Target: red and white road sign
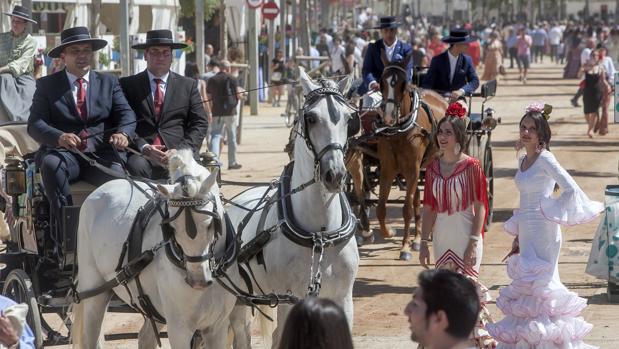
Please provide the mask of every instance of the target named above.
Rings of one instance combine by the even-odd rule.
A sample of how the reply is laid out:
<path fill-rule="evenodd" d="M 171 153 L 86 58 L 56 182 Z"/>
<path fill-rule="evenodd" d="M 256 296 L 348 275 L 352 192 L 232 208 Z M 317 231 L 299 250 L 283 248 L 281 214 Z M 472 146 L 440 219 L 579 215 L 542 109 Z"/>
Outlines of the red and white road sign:
<path fill-rule="evenodd" d="M 248 6 L 251 8 L 255 9 L 261 7 L 263 3 L 263 0 L 246 0 Z"/>
<path fill-rule="evenodd" d="M 269 20 L 273 20 L 277 17 L 280 12 L 279 8 L 275 2 L 271 1 L 266 3 L 262 6 L 262 14 L 265 19 Z"/>

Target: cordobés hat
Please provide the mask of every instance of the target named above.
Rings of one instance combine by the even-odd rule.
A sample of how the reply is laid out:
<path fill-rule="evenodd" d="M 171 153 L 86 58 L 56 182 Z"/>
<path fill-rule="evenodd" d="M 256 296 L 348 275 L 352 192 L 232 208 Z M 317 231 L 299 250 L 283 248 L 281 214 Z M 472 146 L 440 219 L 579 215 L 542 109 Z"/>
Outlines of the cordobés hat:
<path fill-rule="evenodd" d="M 152 46 L 169 46 L 173 49 L 182 49 L 187 47 L 187 44 L 183 43 L 174 42 L 172 32 L 164 29 L 165 30 L 152 30 L 147 32 L 146 42 L 138 44 L 132 46 L 132 48 L 137 49 L 145 49 Z"/>
<path fill-rule="evenodd" d="M 384 16 L 386 17 L 381 17 L 379 20 L 379 26 L 372 28 L 375 29 L 388 29 L 397 28 L 401 24 L 400 23 L 396 21 L 396 17 L 392 16 Z"/>
<path fill-rule="evenodd" d="M 4 12 L 4 14 L 9 16 L 14 17 L 20 18 L 29 22 L 36 23 L 38 23 L 31 18 L 31 11 L 25 7 L 18 5 L 16 5 L 11 13 L 7 12 Z"/>
<path fill-rule="evenodd" d="M 469 43 L 477 40 L 476 39 L 476 38 L 470 36 L 468 31 L 464 29 L 452 29 L 450 32 L 449 36 L 446 37 L 441 40 L 444 42 L 450 44 L 465 43 Z"/>
<path fill-rule="evenodd" d="M 60 54 L 63 50 L 65 48 L 72 45 L 90 43 L 92 46 L 93 51 L 99 50 L 107 45 L 107 41 L 102 39 L 92 38 L 87 28 L 85 27 L 74 27 L 66 29 L 61 32 L 61 44 L 49 51 L 48 56 L 52 58 L 59 58 Z"/>

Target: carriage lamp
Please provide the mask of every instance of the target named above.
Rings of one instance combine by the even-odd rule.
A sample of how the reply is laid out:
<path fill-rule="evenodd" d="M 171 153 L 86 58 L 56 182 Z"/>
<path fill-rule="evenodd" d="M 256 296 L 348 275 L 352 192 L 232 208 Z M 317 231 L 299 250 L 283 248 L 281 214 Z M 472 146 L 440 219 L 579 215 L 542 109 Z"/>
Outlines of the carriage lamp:
<path fill-rule="evenodd" d="M 202 162 L 203 166 L 211 173 L 216 170 L 220 170 L 220 165 L 216 155 L 212 152 L 209 151 L 201 154 Z M 221 180 L 221 171 L 218 171 L 217 180 L 218 184 L 220 184 Z"/>
<path fill-rule="evenodd" d="M 11 196 L 17 196 L 22 194 L 26 192 L 26 172 L 25 167 L 23 163 L 20 159 L 14 158 L 7 158 L 5 162 L 6 162 L 4 178 L 5 188 L 4 188 L 6 193 Z"/>
<path fill-rule="evenodd" d="M 486 129 L 487 130 L 493 130 L 497 125 L 499 121 L 497 121 L 497 120 L 494 116 L 496 112 L 493 108 L 488 108 L 484 110 L 484 117 L 482 123 L 482 128 Z"/>

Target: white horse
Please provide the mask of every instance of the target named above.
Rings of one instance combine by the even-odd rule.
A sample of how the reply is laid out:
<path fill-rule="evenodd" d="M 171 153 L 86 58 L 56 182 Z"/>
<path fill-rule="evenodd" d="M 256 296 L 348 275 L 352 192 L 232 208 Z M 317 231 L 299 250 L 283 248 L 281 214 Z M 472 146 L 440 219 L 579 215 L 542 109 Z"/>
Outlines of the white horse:
<path fill-rule="evenodd" d="M 229 315 L 237 299 L 217 283 L 213 283 L 211 250 L 215 256 L 222 254 L 225 247 L 226 225 L 215 221 L 224 222 L 224 210 L 216 183 L 217 173 L 210 173 L 195 161 L 190 150 L 181 150 L 171 157 L 169 167 L 172 185 L 159 185 L 157 194 L 144 183 L 137 183 L 143 188 L 161 196 L 163 201 L 169 205 L 170 226 L 174 229 L 173 237 L 186 261 L 184 268 L 180 268 L 171 262 L 165 250 L 169 245 L 164 246 L 156 252 L 153 260 L 140 274 L 141 285 L 156 309 L 166 320 L 169 339 L 172 348 L 187 349 L 195 331 L 200 329 L 203 342 L 210 348 L 225 348 L 229 326 Z M 139 208 L 149 199 L 126 180 L 114 180 L 103 185 L 93 192 L 82 205 L 79 222 L 77 257 L 78 264 L 77 293 L 94 289 L 113 279 L 122 248 Z M 74 308 L 75 316 L 73 331 L 74 348 L 85 349 L 97 349 L 101 325 L 113 290 L 108 290 L 95 296 L 81 300 Z M 161 226 L 163 218 L 156 212 L 144 231 L 143 251 L 159 246 L 164 239 Z M 149 321 L 145 321 L 139 335 L 139 348 L 153 348 L 157 345 L 153 329 Z M 132 298 L 123 286 L 114 287 L 113 291 L 127 304 L 138 303 L 136 281 L 128 282 Z M 230 277 L 235 280 L 239 277 L 235 263 L 228 271 Z"/>
<path fill-rule="evenodd" d="M 286 224 L 292 219 L 298 231 L 330 233 L 342 228 L 354 234 L 357 219 L 350 215 L 350 207 L 342 191 L 346 175 L 344 156 L 348 135 L 348 123 L 353 121 L 353 111 L 340 94 L 350 88 L 351 77 L 345 78 L 337 84 L 331 81 L 320 81 L 321 86 L 313 81 L 301 70 L 300 80 L 306 95 L 306 104 L 295 127 L 297 134 L 294 145 L 294 160 L 292 170 L 279 180 L 289 184 L 289 190 L 279 194 L 288 195 Z M 242 238 L 245 244 L 263 230 L 274 227 L 270 240 L 263 250 L 264 266 L 255 258 L 251 259 L 249 264 L 255 276 L 254 292 L 259 292 L 258 286 L 266 293 L 284 294 L 290 292 L 300 298 L 306 297 L 310 286 L 316 290 L 317 283 L 316 272 L 320 272 L 322 277 L 319 295 L 333 300 L 342 307 L 352 329 L 353 313 L 352 290 L 359 263 L 359 257 L 355 239 L 349 235 L 341 243 L 324 247 L 324 255 L 320 256 L 319 248 L 312 254 L 312 247 L 303 246 L 292 241 L 284 234 L 278 215 L 278 202 L 271 205 L 260 204 L 260 209 L 251 216 L 242 232 Z M 232 328 L 235 336 L 235 348 L 250 348 L 251 336 L 251 316 L 246 308 L 240 306 L 235 308 L 231 317 Z M 277 200 L 277 191 L 263 186 L 248 191 L 233 200 L 235 204 L 254 209 L 267 190 L 272 202 Z M 272 348 L 278 347 L 285 321 L 292 305 L 280 304 L 277 309 L 275 333 L 264 333 L 266 346 L 272 341 Z M 248 214 L 246 210 L 230 205 L 226 210 L 237 227 Z M 316 182 L 307 186 L 314 178 Z M 263 324 L 268 321 L 263 318 Z"/>

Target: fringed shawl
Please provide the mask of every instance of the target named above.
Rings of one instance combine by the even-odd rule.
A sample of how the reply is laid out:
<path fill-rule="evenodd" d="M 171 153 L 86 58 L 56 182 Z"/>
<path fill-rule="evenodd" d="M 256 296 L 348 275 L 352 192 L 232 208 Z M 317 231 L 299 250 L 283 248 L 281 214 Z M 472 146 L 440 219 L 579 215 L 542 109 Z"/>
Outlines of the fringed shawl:
<path fill-rule="evenodd" d="M 435 158 L 426 169 L 425 177 L 424 200 L 423 205 L 429 205 L 436 213 L 443 213 L 447 212 L 450 215 L 456 212 L 464 211 L 477 200 L 483 202 L 487 212 L 488 208 L 487 185 L 487 181 L 484 173 L 481 167 L 479 160 L 469 157 L 458 164 L 451 175 L 447 178 L 443 178 L 440 171 L 440 160 Z"/>

